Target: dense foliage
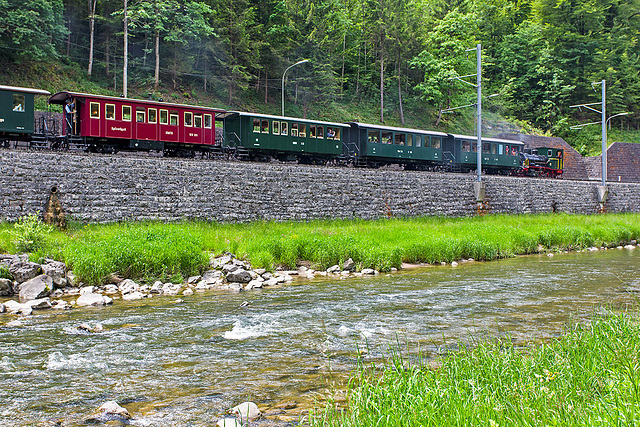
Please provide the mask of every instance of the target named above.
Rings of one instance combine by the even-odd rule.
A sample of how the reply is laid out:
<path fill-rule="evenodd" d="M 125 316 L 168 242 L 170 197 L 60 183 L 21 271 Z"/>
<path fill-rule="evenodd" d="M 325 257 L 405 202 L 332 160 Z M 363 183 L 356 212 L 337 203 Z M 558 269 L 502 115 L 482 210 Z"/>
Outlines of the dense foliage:
<path fill-rule="evenodd" d="M 442 116 L 442 109 L 474 102 L 474 89 L 450 77 L 475 73 L 475 53 L 467 50 L 482 42 L 484 93 L 502 95 L 487 101 L 487 109 L 561 136 L 568 136 L 570 124 L 600 120 L 593 111 L 572 109 L 571 105 L 600 101 L 600 91 L 593 91 L 591 83 L 607 80 L 609 115 L 626 111 L 632 114 L 612 120 L 611 125 L 617 129 L 640 128 L 640 0 L 302 0 L 128 0 L 126 10 L 129 38 L 130 85 L 143 95 L 165 87 L 187 97 L 208 91 L 218 104 L 241 108 L 264 99 L 266 112 L 278 113 L 283 70 L 303 57 L 310 62 L 288 70 L 287 96 L 297 114 L 305 115 L 311 106 L 334 105 L 326 119 L 339 119 L 339 105 L 368 105 L 384 123 L 401 124 L 408 115 L 413 125 L 445 128 L 462 113 Z M 121 92 L 121 69 L 123 61 L 123 24 L 125 1 L 87 0 L 0 0 L 0 44 L 4 61 L 16 62 L 47 58 L 81 64 L 94 79 Z M 588 142 L 594 138 L 588 132 L 581 138 Z"/>

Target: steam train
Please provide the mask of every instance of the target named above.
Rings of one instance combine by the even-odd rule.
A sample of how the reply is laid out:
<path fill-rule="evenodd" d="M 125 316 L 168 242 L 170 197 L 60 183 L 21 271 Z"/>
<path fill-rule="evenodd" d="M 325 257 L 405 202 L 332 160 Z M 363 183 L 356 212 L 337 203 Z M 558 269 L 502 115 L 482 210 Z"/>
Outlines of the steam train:
<path fill-rule="evenodd" d="M 29 148 L 70 149 L 75 148 L 92 152 L 113 153 L 125 150 L 159 152 L 166 156 L 192 157 L 196 155 L 267 162 L 273 159 L 310 164 L 338 164 L 372 168 L 397 164 L 408 170 L 441 170 L 466 173 L 477 168 L 477 137 L 439 132 L 352 122 L 339 123 L 227 110 L 205 107 L 64 91 L 51 95 L 48 100 L 50 105 L 62 105 L 65 111 L 61 120 L 45 114 L 35 118 L 33 105 L 35 95 L 50 95 L 44 90 L 0 86 L 0 146 L 8 146 L 10 141 L 25 141 Z M 482 138 L 481 158 L 483 170 L 487 173 L 522 176 L 561 177 L 563 169 L 563 150 L 554 148 L 525 149 L 523 142 L 494 138 Z"/>

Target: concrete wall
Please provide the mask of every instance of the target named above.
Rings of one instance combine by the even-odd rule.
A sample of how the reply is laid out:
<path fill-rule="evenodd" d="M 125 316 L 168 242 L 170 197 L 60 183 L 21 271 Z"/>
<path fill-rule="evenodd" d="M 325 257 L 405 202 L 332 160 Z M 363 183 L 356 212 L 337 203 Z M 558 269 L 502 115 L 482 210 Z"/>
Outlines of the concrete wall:
<path fill-rule="evenodd" d="M 417 172 L 397 170 L 374 170 L 336 167 L 209 161 L 145 157 L 90 155 L 65 153 L 0 150 L 0 220 L 14 220 L 25 214 L 43 210 L 49 198 L 51 188 L 56 186 L 63 211 L 77 220 L 95 222 L 154 219 L 170 221 L 185 219 L 196 219 L 225 221 L 275 220 L 325 218 L 373 218 L 391 216 L 439 215 L 460 216 L 476 214 L 474 175 Z M 560 212 L 594 213 L 599 211 L 596 182 L 488 176 L 484 178 L 486 185 L 486 209 L 492 213 L 524 213 L 551 212 L 554 208 Z M 607 210 L 613 212 L 640 211 L 640 183 L 616 183 L 610 185 Z"/>

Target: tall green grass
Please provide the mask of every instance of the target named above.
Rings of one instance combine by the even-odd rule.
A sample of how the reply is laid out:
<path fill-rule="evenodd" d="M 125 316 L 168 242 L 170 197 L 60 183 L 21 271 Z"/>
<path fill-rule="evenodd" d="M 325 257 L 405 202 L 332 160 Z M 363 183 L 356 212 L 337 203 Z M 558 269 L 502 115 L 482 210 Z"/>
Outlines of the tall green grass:
<path fill-rule="evenodd" d="M 294 268 L 302 261 L 311 262 L 316 269 L 326 268 L 352 258 L 360 268 L 373 268 L 383 271 L 400 267 L 402 263 L 439 263 L 469 258 L 488 260 L 547 250 L 568 250 L 596 246 L 615 246 L 640 238 L 640 214 L 578 215 L 549 214 L 545 215 L 517 216 L 500 215 L 481 217 L 453 218 L 429 217 L 405 219 L 393 218 L 370 221 L 360 220 L 329 220 L 305 222 L 257 222 L 246 224 L 223 224 L 200 222 L 189 222 L 176 224 L 148 223 L 132 223 L 82 226 L 74 223 L 68 232 L 57 231 L 49 234 L 31 256 L 34 261 L 47 256 L 66 261 L 84 282 L 98 283 L 110 273 L 116 271 L 127 277 L 154 277 L 195 274 L 206 267 L 208 253 L 218 254 L 228 251 L 239 257 L 249 259 L 255 267 L 271 269 L 275 267 Z M 16 249 L 9 224 L 0 224 L 0 250 L 11 252 Z"/>
<path fill-rule="evenodd" d="M 617 426 L 640 425 L 640 327 L 635 316 L 621 314 L 608 317 L 594 317 L 588 326 L 577 324 L 568 329 L 565 335 L 546 344 L 524 348 L 516 348 L 511 341 L 498 339 L 483 341 L 471 348 L 463 347 L 443 357 L 439 368 L 431 368 L 424 361 L 410 365 L 397 353 L 380 367 L 361 365 L 350 383 L 346 408 L 340 409 L 332 401 L 324 410 L 316 410 L 311 417 L 311 426 L 339 426 L 343 427 L 380 426 L 410 427 L 415 426 Z"/>

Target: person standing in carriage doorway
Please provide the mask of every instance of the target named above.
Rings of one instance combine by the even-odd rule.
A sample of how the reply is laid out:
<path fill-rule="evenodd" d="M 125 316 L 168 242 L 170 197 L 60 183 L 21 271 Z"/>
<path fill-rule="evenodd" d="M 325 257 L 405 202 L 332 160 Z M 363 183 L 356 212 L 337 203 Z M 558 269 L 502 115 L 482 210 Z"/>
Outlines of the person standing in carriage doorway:
<path fill-rule="evenodd" d="M 74 101 L 70 98 L 66 99 L 66 104 L 64 108 L 65 113 L 66 129 L 66 135 L 68 136 L 72 135 L 73 127 L 73 115 L 75 107 Z"/>

